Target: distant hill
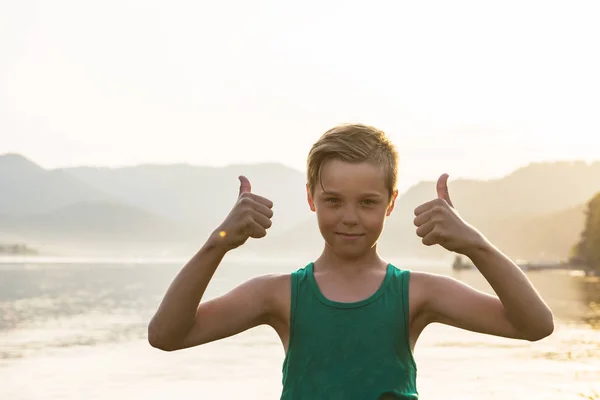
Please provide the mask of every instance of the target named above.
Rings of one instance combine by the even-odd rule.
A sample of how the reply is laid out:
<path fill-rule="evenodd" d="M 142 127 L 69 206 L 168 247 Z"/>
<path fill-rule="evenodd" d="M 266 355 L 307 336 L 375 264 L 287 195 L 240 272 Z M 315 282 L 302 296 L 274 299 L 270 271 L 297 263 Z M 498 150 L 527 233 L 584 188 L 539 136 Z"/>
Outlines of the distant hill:
<path fill-rule="evenodd" d="M 35 213 L 47 212 L 60 207 L 83 201 L 111 201 L 111 197 L 105 193 L 93 188 L 71 175 L 59 170 L 55 171 L 45 170 L 22 156 L 15 154 L 0 155 L 0 214 L 9 215 L 25 215 Z"/>
<path fill-rule="evenodd" d="M 180 165 L 145 165 L 115 169 L 82 167 L 65 169 L 61 171 L 72 175 L 89 186 L 108 194 L 124 202 L 181 224 L 192 226 L 197 230 L 208 233 L 217 226 L 230 211 L 237 199 L 239 186 L 238 175 L 245 175 L 250 179 L 254 192 L 268 198 L 274 202 L 274 219 L 273 234 L 298 224 L 310 214 L 306 205 L 303 173 L 278 164 L 236 165 L 222 168 L 200 167 L 182 164 Z"/>
<path fill-rule="evenodd" d="M 449 187 L 453 202 L 463 217 L 468 220 L 476 220 L 517 215 L 538 215 L 556 212 L 577 206 L 587 201 L 600 189 L 600 162 L 589 164 L 582 161 L 574 162 L 534 163 L 519 169 L 500 179 L 486 181 L 466 180 L 460 179 L 454 180 L 450 176 Z M 397 220 L 407 216 L 412 219 L 412 211 L 419 205 L 435 197 L 435 182 L 421 182 L 411 188 L 398 199 L 395 212 L 390 219 Z"/>
<path fill-rule="evenodd" d="M 492 221 L 488 221 L 481 226 L 482 231 L 487 232 L 486 236 L 499 247 L 514 258 L 528 260 L 544 260 L 567 259 L 574 244 L 577 243 L 584 226 L 586 205 L 583 204 L 561 211 L 540 215 L 513 219 L 509 218 Z"/>
<path fill-rule="evenodd" d="M 274 202 L 273 226 L 266 239 L 250 242 L 244 249 L 269 254 L 287 254 L 295 252 L 321 251 L 322 243 L 315 217 L 309 210 L 306 201 L 304 173 L 276 164 L 240 165 L 218 168 L 183 165 L 146 165 L 122 168 L 102 168 L 86 167 L 46 170 L 18 154 L 0 155 L 0 239 L 34 245 L 42 251 L 47 243 L 59 248 L 61 244 L 107 251 L 162 251 L 188 255 L 200 246 L 207 236 L 225 217 L 235 202 L 239 185 L 237 175 L 244 174 L 251 180 L 254 192 L 269 198 Z M 583 226 L 582 206 L 600 189 L 600 162 L 589 164 L 582 162 L 534 163 L 517 170 L 504 178 L 490 181 L 450 180 L 450 192 L 459 213 L 511 256 L 530 259 L 566 257 Z M 415 233 L 413 209 L 435 197 L 435 182 L 420 182 L 398 197 L 394 213 L 388 219 L 379 247 L 387 254 L 410 256 L 436 257 L 447 253 L 443 249 L 423 246 Z"/>
<path fill-rule="evenodd" d="M 87 246 L 93 252 L 102 248 L 115 249 L 127 242 L 148 244 L 149 248 L 135 251 L 155 251 L 149 244 L 164 240 L 168 247 L 187 254 L 197 248 L 230 211 L 236 200 L 239 186 L 238 176 L 244 173 L 251 181 L 255 192 L 274 201 L 274 226 L 270 234 L 285 231 L 310 215 L 305 203 L 304 175 L 298 171 L 276 164 L 244 165 L 215 168 L 184 165 L 145 165 L 115 169 L 87 167 L 46 170 L 18 154 L 0 155 L 0 188 L 3 194 L 0 198 L 0 239 L 40 244 L 40 248 L 61 248 L 64 242 L 71 252 Z"/>
<path fill-rule="evenodd" d="M 14 232 L 24 233 L 31 232 L 33 237 L 42 238 L 46 237 L 63 238 L 76 237 L 81 239 L 90 238 L 88 239 L 111 237 L 116 240 L 163 240 L 175 235 L 179 240 L 185 233 L 185 228 L 174 223 L 131 206 L 113 203 L 81 202 L 59 208 L 54 211 L 23 216 L 5 217 L 4 222 L 11 222 Z"/>
<path fill-rule="evenodd" d="M 81 202 L 47 212 L 22 216 L 0 217 L 0 224 L 4 229 L 9 226 L 11 235 L 26 239 L 28 243 L 41 244 L 44 249 L 49 249 L 60 254 L 104 254 L 116 251 L 121 254 L 140 251 L 156 255 L 169 249 L 185 247 L 187 241 L 195 236 L 188 228 L 134 207 L 115 203 Z"/>

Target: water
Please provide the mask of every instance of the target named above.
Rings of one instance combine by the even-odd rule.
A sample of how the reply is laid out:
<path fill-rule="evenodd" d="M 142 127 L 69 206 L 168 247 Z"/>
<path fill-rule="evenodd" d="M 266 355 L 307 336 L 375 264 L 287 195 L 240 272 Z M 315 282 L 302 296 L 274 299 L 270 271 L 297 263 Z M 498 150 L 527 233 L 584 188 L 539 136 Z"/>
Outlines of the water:
<path fill-rule="evenodd" d="M 260 327 L 228 339 L 179 352 L 167 353 L 151 348 L 146 341 L 147 324 L 172 279 L 182 265 L 177 261 L 154 263 L 149 260 L 90 260 L 31 262 L 4 259 L 0 266 L 0 400 L 74 399 L 157 399 L 197 397 L 215 399 L 277 399 L 281 389 L 281 365 L 285 354 L 276 334 L 269 327 Z M 560 273 L 530 273 L 531 279 L 552 308 L 557 319 L 555 333 L 543 341 L 530 343 L 476 334 L 440 325 L 432 325 L 425 330 L 417 345 L 415 356 L 419 368 L 418 386 L 422 399 L 582 399 L 581 394 L 600 393 L 600 282 Z M 217 272 L 207 292 L 207 298 L 215 297 L 256 274 L 291 271 L 303 265 L 305 260 L 227 260 Z M 398 266 L 452 274 L 447 265 L 390 259 Z M 480 289 L 489 291 L 489 286 L 477 272 L 467 271 L 454 276 Z"/>

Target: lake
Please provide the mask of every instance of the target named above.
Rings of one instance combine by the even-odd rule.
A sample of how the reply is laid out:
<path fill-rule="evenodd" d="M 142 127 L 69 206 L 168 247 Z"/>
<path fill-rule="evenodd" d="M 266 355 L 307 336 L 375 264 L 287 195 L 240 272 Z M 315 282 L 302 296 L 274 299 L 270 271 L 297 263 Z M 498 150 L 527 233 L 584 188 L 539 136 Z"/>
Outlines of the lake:
<path fill-rule="evenodd" d="M 168 353 L 151 348 L 146 341 L 147 325 L 172 279 L 185 260 L 87 260 L 37 259 L 25 260 L 0 258 L 0 400 L 77 399 L 177 399 L 181 398 L 238 399 L 279 399 L 281 387 L 281 370 L 284 354 L 276 333 L 267 327 L 256 328 L 231 338 L 183 351 Z M 531 272 L 529 277 L 553 310 L 556 318 L 555 333 L 542 341 L 531 343 L 476 334 L 441 325 L 431 325 L 421 336 L 415 352 L 418 369 L 418 388 L 422 399 L 546 399 L 559 400 L 582 399 L 581 394 L 600 393 L 600 281 L 560 272 Z M 206 293 L 206 298 L 215 297 L 254 275 L 273 272 L 290 272 L 305 265 L 310 260 L 238 259 L 230 257 L 221 265 Z M 453 276 L 481 290 L 490 291 L 489 285 L 477 271 L 451 272 L 450 262 L 389 259 L 397 267 L 436 272 Z"/>

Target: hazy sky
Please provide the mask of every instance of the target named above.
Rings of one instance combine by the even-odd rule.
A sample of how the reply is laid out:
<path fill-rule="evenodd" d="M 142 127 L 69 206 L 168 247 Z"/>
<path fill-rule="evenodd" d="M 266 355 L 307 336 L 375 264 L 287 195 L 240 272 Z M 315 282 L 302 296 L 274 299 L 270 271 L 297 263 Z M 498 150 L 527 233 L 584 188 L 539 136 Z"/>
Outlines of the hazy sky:
<path fill-rule="evenodd" d="M 600 159 L 600 3 L 593 1 L 412 2 L 386 1 L 145 1 L 0 1 L 0 153 L 18 152 L 47 168 L 71 165 L 121 165 L 184 162 L 203 166 L 278 160 L 302 171 L 309 147 L 323 131 L 340 122 L 363 122 L 382 128 L 395 140 L 401 155 L 401 187 L 448 172 L 454 177 L 497 177 L 533 160 Z"/>

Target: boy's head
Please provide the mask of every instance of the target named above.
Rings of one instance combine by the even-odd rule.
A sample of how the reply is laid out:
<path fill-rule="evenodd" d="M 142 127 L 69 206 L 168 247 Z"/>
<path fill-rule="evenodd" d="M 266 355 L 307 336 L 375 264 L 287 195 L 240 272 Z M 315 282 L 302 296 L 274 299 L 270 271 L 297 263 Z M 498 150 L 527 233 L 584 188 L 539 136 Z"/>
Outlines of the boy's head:
<path fill-rule="evenodd" d="M 383 229 L 385 218 L 392 212 L 397 192 L 396 187 L 398 164 L 398 157 L 396 149 L 383 132 L 372 127 L 361 125 L 342 125 L 327 131 L 311 148 L 307 162 L 307 196 L 311 210 L 316 212 L 320 231 L 329 247 L 336 253 L 345 257 L 359 257 L 374 247 Z"/>

